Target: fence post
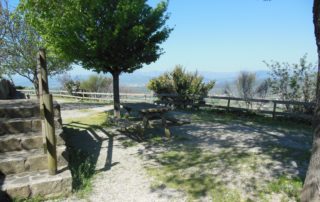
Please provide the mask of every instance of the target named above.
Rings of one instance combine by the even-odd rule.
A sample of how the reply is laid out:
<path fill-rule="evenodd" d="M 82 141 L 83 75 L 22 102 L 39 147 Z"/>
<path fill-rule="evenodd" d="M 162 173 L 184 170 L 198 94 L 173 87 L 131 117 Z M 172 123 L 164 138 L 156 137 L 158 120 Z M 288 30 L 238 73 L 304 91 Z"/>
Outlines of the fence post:
<path fill-rule="evenodd" d="M 274 119 L 276 116 L 276 106 L 277 104 L 274 100 L 273 102 L 274 104 L 273 109 L 272 118 Z"/>
<path fill-rule="evenodd" d="M 46 133 L 48 156 L 48 170 L 50 175 L 55 175 L 57 172 L 57 164 L 56 145 L 55 129 L 54 120 L 53 100 L 51 94 L 44 94 L 43 96 L 44 112 Z"/>
<path fill-rule="evenodd" d="M 37 75 L 39 83 L 39 94 L 40 114 L 41 122 L 43 141 L 43 149 L 44 153 L 47 153 L 46 138 L 45 132 L 46 134 L 44 119 L 43 99 L 43 95 L 49 93 L 48 83 L 47 72 L 46 63 L 46 59 L 45 50 L 43 49 L 39 49 L 39 51 L 37 55 Z"/>
<path fill-rule="evenodd" d="M 231 101 L 230 97 L 228 97 L 227 109 L 228 113 L 230 109 L 230 101 Z"/>

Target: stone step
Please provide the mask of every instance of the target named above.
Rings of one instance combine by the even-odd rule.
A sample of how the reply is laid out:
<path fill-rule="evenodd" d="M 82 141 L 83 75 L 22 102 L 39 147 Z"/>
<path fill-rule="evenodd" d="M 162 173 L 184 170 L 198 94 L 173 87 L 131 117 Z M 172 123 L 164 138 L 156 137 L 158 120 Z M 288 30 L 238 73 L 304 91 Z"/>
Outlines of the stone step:
<path fill-rule="evenodd" d="M 0 136 L 0 153 L 13 151 L 28 150 L 40 148 L 43 148 L 43 137 L 41 132 L 30 132 L 28 133 L 12 134 L 8 135 Z M 55 131 L 57 139 L 57 145 L 65 145 L 65 143 L 62 129 L 57 129 Z"/>
<path fill-rule="evenodd" d="M 44 170 L 31 172 L 27 172 L 14 175 L 9 175 L 0 177 L 0 201 L 10 201 L 14 198 L 21 198 L 36 197 L 38 196 L 46 198 L 53 197 L 66 196 L 71 194 L 72 184 L 72 178 L 70 170 L 66 167 L 59 167 L 57 175 L 49 175 L 48 171 Z"/>
<path fill-rule="evenodd" d="M 37 101 L 31 100 L 12 100 L 8 101 L 0 100 L 0 118 L 22 118 L 35 117 L 39 117 L 40 115 L 39 103 Z M 60 111 L 60 107 L 58 103 L 54 101 L 54 111 L 55 117 L 59 117 L 61 116 Z"/>
<path fill-rule="evenodd" d="M 9 174 L 13 174 L 31 171 L 36 171 L 43 170 L 47 169 L 48 163 L 47 156 L 48 155 L 43 153 L 43 149 L 35 149 L 31 150 L 26 150 L 0 153 L 0 174 L 8 175 Z M 63 166 L 68 164 L 68 157 L 65 146 L 57 146 L 57 152 L 58 164 L 59 166 Z"/>
<path fill-rule="evenodd" d="M 41 119 L 38 117 L 33 117 L 29 118 L 11 118 L 13 119 L 0 118 L 0 137 L 1 135 L 12 134 L 24 133 L 33 132 L 40 132 L 42 129 L 41 123 Z M 56 129 L 60 129 L 62 128 L 61 119 L 59 118 L 55 118 L 55 127 Z"/>

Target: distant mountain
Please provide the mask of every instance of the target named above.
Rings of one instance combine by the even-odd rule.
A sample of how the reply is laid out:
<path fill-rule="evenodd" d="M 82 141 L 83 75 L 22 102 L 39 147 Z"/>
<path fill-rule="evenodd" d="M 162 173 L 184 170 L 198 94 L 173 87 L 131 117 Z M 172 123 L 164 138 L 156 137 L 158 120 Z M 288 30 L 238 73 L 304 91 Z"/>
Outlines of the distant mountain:
<path fill-rule="evenodd" d="M 157 71 L 148 71 L 138 70 L 133 73 L 129 74 L 125 73 L 120 76 L 120 85 L 124 86 L 139 87 L 145 87 L 149 80 L 156 77 L 160 75 L 165 72 Z M 205 82 L 213 80 L 217 81 L 216 82 L 216 87 L 220 87 L 225 85 L 227 83 L 233 83 L 238 76 L 239 72 L 217 72 L 203 71 L 199 71 L 199 75 L 203 75 Z M 25 78 L 17 75 L 12 77 L 15 84 L 21 86 L 32 87 L 32 83 Z M 49 78 L 49 86 L 53 89 L 57 89 L 61 87 L 61 86 L 58 80 L 59 76 L 54 76 L 56 77 Z M 75 74 L 71 75 L 72 78 L 78 80 L 84 80 L 91 75 L 96 73 L 91 73 L 85 74 Z M 268 71 L 257 71 L 256 74 L 258 80 L 266 79 L 268 76 Z M 111 76 L 110 74 L 106 74 L 106 76 Z"/>

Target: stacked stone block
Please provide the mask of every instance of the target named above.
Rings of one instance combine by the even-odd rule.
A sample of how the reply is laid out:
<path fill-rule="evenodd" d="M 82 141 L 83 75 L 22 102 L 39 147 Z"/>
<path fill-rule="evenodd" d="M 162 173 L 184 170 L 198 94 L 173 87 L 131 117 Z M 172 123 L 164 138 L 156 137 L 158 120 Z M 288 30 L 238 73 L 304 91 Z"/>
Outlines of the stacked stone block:
<path fill-rule="evenodd" d="M 68 161 L 61 120 L 60 108 L 57 103 L 54 104 L 55 118 L 55 130 L 57 141 L 58 174 L 53 176 L 48 175 L 47 166 L 47 156 L 44 152 L 43 145 L 43 138 L 40 115 L 39 105 L 36 101 L 24 100 L 0 100 L 0 201 L 16 198 L 23 198 L 39 196 L 44 197 L 52 197 L 70 194 L 72 181 L 70 170 L 68 168 Z"/>

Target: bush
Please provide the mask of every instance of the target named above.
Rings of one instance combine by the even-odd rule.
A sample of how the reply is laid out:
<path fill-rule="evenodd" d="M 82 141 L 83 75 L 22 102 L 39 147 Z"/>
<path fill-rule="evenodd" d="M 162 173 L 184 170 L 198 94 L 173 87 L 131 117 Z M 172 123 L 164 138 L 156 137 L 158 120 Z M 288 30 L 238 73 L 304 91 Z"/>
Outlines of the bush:
<path fill-rule="evenodd" d="M 187 72 L 185 70 L 181 65 L 177 65 L 173 71 L 168 73 L 168 72 L 160 76 L 149 81 L 147 88 L 158 94 L 168 93 L 169 94 L 178 94 L 178 96 L 187 99 L 195 97 L 203 97 L 207 96 L 208 92 L 214 87 L 216 81 L 211 81 L 207 83 L 204 82 L 202 76 L 199 76 L 197 72 L 193 73 Z"/>
<path fill-rule="evenodd" d="M 80 84 L 80 88 L 86 91 L 91 92 L 100 92 L 102 93 L 109 92 L 112 83 L 112 79 L 104 76 L 96 75 L 91 75 L 88 79 L 81 82 Z"/>
<path fill-rule="evenodd" d="M 67 94 L 73 95 L 73 93 L 79 91 L 80 83 L 79 81 L 73 80 L 69 74 L 65 74 L 61 76 L 58 79 L 61 85 L 63 90 L 65 90 L 69 93 Z"/>
<path fill-rule="evenodd" d="M 301 101 L 306 102 L 315 102 L 316 90 L 316 75 L 315 66 L 311 63 L 307 63 L 307 55 L 304 55 L 297 64 L 290 64 L 285 62 L 281 63 L 280 62 L 272 61 L 270 64 L 265 62 L 266 65 L 271 69 L 270 80 L 270 86 L 273 94 L 277 95 L 281 100 Z M 288 105 L 286 106 L 287 110 L 302 111 L 301 107 L 292 108 Z M 305 111 L 312 111 L 313 109 L 306 108 Z"/>

